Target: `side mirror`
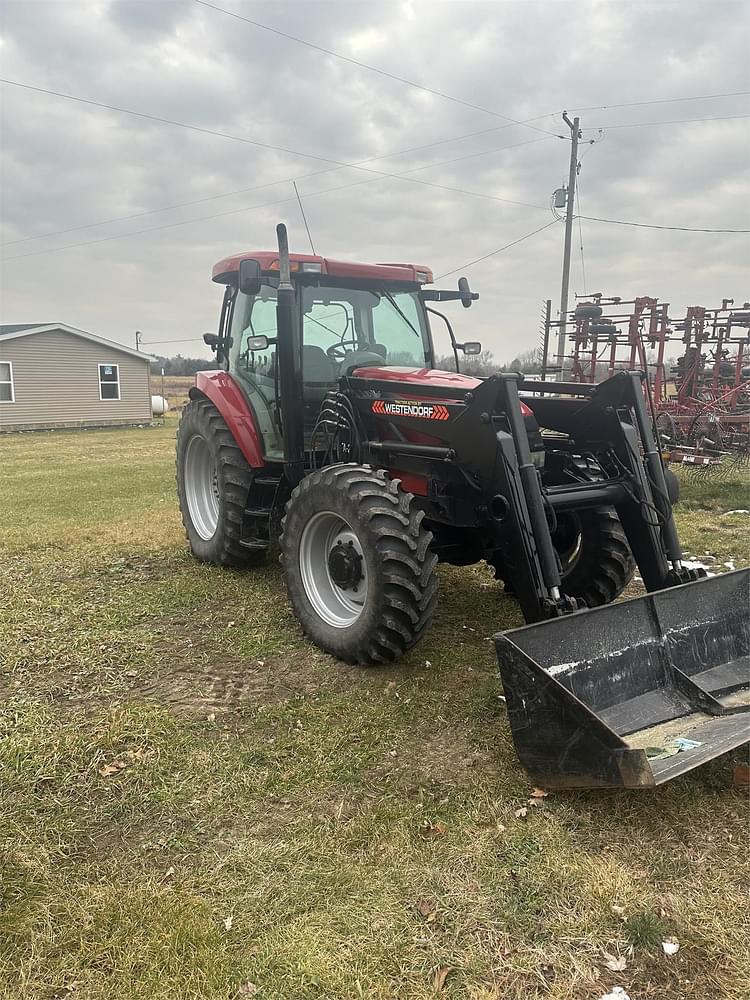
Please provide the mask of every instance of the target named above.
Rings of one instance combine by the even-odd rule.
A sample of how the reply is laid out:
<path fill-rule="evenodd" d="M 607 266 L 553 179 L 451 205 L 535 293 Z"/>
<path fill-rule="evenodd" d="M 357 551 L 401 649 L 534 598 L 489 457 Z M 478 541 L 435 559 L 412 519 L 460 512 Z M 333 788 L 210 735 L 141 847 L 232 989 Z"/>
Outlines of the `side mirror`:
<path fill-rule="evenodd" d="M 254 296 L 259 293 L 261 286 L 261 269 L 259 261 L 252 259 L 245 259 L 240 262 L 238 285 L 240 291 L 244 294 L 250 296 Z"/>
<path fill-rule="evenodd" d="M 482 346 L 480 342 L 465 342 L 465 343 L 455 345 L 462 350 L 465 355 L 476 356 L 481 354 L 482 350 Z"/>
<path fill-rule="evenodd" d="M 462 304 L 465 308 L 469 308 L 473 302 L 479 298 L 479 294 L 471 292 L 468 280 L 465 276 L 458 279 L 458 288 Z"/>
<path fill-rule="evenodd" d="M 268 350 L 269 342 L 267 336 L 255 336 L 247 338 L 246 343 L 246 349 L 251 352 Z"/>
<path fill-rule="evenodd" d="M 226 356 L 226 352 L 233 346 L 233 339 L 230 337 L 223 340 L 218 334 L 208 333 L 204 333 L 203 338 L 204 343 L 217 353 L 217 362 Z"/>

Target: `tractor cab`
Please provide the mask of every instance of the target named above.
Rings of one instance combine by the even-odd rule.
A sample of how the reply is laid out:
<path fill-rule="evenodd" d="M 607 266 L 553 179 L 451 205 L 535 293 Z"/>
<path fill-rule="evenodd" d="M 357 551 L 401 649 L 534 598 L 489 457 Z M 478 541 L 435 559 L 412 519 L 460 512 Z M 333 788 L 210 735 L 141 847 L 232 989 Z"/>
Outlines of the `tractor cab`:
<path fill-rule="evenodd" d="M 280 344 L 277 317 L 279 278 L 279 252 L 259 251 L 224 258 L 213 268 L 213 280 L 226 286 L 218 335 L 206 335 L 206 339 L 242 388 L 254 412 L 262 440 L 265 459 L 283 461 L 282 410 L 298 419 L 301 412 L 305 448 L 309 448 L 313 429 L 326 395 L 337 387 L 339 379 L 360 369 L 398 368 L 405 372 L 433 369 L 434 353 L 425 299 L 478 298 L 466 289 L 461 293 L 426 290 L 422 287 L 433 280 L 429 268 L 406 264 L 366 264 L 345 262 L 304 254 L 290 254 L 290 275 L 294 293 L 291 356 L 299 378 L 291 393 L 300 400 L 283 399 L 289 381 L 280 377 L 283 348 Z M 448 324 L 455 353 L 459 348 L 478 349 L 480 345 L 457 345 Z"/>

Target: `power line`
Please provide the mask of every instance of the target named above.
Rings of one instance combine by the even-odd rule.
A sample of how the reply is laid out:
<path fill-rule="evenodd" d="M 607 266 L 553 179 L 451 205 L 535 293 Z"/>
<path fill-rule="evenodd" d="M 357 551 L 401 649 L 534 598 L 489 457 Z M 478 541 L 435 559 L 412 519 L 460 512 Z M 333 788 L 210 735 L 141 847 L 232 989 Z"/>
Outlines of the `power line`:
<path fill-rule="evenodd" d="M 334 164 L 338 168 L 351 168 L 361 170 L 376 176 L 370 179 L 385 177 L 399 179 L 454 193 L 532 208 L 546 210 L 543 206 L 533 205 L 499 197 L 482 192 L 472 191 L 434 183 L 411 177 L 404 176 L 410 172 L 414 172 L 434 166 L 438 166 L 504 149 L 513 147 L 501 147 L 497 150 L 492 150 L 470 154 L 447 161 L 429 164 L 400 173 L 392 173 L 376 170 L 362 166 L 368 160 L 348 163 L 293 150 L 267 143 L 263 143 L 255 140 L 184 123 L 178 121 L 118 107 L 100 102 L 34 86 L 6 79 L 0 78 L 0 82 L 25 89 L 128 115 L 168 125 L 179 127 L 198 132 L 245 143 L 276 151 L 285 152 Z M 284 199 L 253 206 L 249 206 L 195 219 L 187 220 L 123 234 L 114 235 L 67 245 L 52 249 L 7 257 L 3 260 L 8 261 L 36 255 L 52 253 L 129 237 L 203 221 L 280 204 L 286 203 L 291 199 Z M 667 229 L 690 232 L 729 233 L 745 233 L 749 230 L 709 229 L 686 227 L 662 226 L 618 220 L 613 220 L 582 216 L 588 220 L 613 224 L 634 226 L 642 228 Z M 692 120 L 681 120 L 676 122 L 633 123 L 629 124 L 606 126 L 608 128 L 635 127 L 642 125 L 675 124 Z M 307 196 L 312 197 L 345 189 L 368 181 L 359 181 L 318 192 Z M 124 221 L 129 218 L 140 217 L 169 209 L 158 209 L 111 221 Z M 414 151 L 454 140 L 439 140 L 438 142 L 419 147 L 413 147 L 409 150 L 403 152 Z M 261 185 L 245 190 L 254 190 L 258 188 L 270 186 L 279 182 L 270 182 L 265 185 Z M 185 205 L 202 203 L 204 201 L 215 200 L 212 198 L 195 200 L 197 201 Z M 694 121 L 726 120 L 727 119 L 695 119 Z M 730 116 L 730 118 L 746 118 L 750 115 Z M 317 174 L 330 172 L 326 170 L 314 172 Z M 73 227 L 70 231 L 77 229 L 90 227 Z M 469 133 L 468 137 L 481 133 Z M 545 136 L 553 135 L 545 132 Z M 481 130 L 487 132 L 496 130 Z M 522 146 L 528 143 L 517 144 Z M 532 235 L 541 230 L 536 230 Z M 542 140 L 530 140 L 530 142 Z M 305 175 L 314 176 L 315 174 Z"/>
<path fill-rule="evenodd" d="M 342 161 L 314 154 L 229 133 L 113 105 L 46 88 L 42 88 L 6 78 L 0 78 L 0 83 L 18 88 L 59 98 L 169 126 L 239 142 L 260 148 L 332 164 L 338 167 L 348 167 L 365 170 L 370 169 L 355 163 Z M 740 119 L 749 118 L 750 114 L 729 116 L 656 122 L 626 123 L 589 127 L 613 129 Z M 537 129 L 546 136 L 560 138 L 557 134 Z M 512 119 L 510 124 L 528 124 Z M 204 3 L 206 0 L 193 0 L 197 3 Z"/>
<path fill-rule="evenodd" d="M 746 234 L 750 233 L 750 229 L 731 229 L 672 226 L 642 223 L 630 221 L 608 219 L 597 217 L 584 216 L 578 217 L 588 221 L 592 221 L 609 224 L 627 226 L 650 229 L 686 232 L 722 234 Z"/>
<path fill-rule="evenodd" d="M 186 123 L 180 121 L 120 107 L 89 99 L 27 84 L 5 78 L 0 78 L 0 83 L 64 99 L 162 124 L 243 143 L 270 150 L 343 166 L 349 165 L 332 158 L 311 154 L 266 142 Z"/>
<path fill-rule="evenodd" d="M 333 164 L 337 167 L 358 169 L 382 176 L 398 176 L 371 169 L 354 162 L 346 162 L 300 151 L 233 134 L 210 129 L 146 113 L 140 112 L 53 90 L 34 86 L 0 77 L 0 83 L 60 98 L 114 112 L 128 115 L 163 124 L 248 144 L 261 148 Z"/>
<path fill-rule="evenodd" d="M 718 116 L 699 118 L 660 121 L 628 123 L 606 124 L 588 126 L 586 131 L 593 129 L 601 129 L 605 130 L 657 126 L 661 126 L 692 123 L 705 123 L 719 121 L 726 121 L 744 119 L 750 118 L 750 114 L 736 114 L 738 115 Z"/>
<path fill-rule="evenodd" d="M 704 100 L 712 100 L 750 95 L 750 91 L 742 92 L 731 92 L 719 94 L 703 95 L 688 97 L 677 97 L 604 105 L 584 107 L 578 107 L 574 109 L 579 112 L 595 110 L 608 110 L 629 107 L 635 107 L 658 104 L 689 102 Z"/>
<path fill-rule="evenodd" d="M 435 281 L 441 280 L 446 277 L 473 266 L 510 248 L 557 224 L 559 220 L 555 219 L 554 220 L 539 228 L 522 236 L 519 238 L 491 252 L 435 277 Z"/>
<path fill-rule="evenodd" d="M 381 177 L 401 177 L 402 175 L 377 170 L 355 163 L 348 163 L 311 154 L 302 153 L 283 147 L 255 141 L 246 137 L 240 137 L 227 133 L 210 130 L 180 122 L 95 101 L 6 79 L 0 77 L 0 82 L 37 92 L 153 121 L 162 124 L 172 125 L 186 129 L 246 143 L 277 151 L 290 153 L 334 164 L 338 167 L 357 169 Z M 403 178 L 408 181 L 456 193 L 473 194 L 461 189 L 431 183 L 413 178 Z M 540 206 L 473 192 L 475 196 L 526 207 L 542 209 Z M 88 241 L 82 244 L 70 244 L 71 247 L 106 241 L 103 237 L 101 241 Z M 9 257 L 4 260 L 18 259 L 18 257 Z M 18 256 L 31 256 L 31 253 Z M 54 249 L 46 252 L 56 252 Z"/>
<path fill-rule="evenodd" d="M 507 126 L 495 128 L 444 139 L 394 152 L 384 154 L 353 162 L 344 167 L 328 168 L 268 182 L 262 184 L 153 209 L 122 216 L 102 219 L 90 223 L 3 242 L 5 247 L 41 239 L 50 238 L 95 227 L 129 221 L 160 213 L 198 205 L 238 195 L 311 178 L 351 167 L 358 168 L 365 164 L 383 159 L 388 159 L 429 148 L 501 130 Z M 431 163 L 412 169 L 416 171 L 433 167 L 448 165 L 461 160 L 513 149 L 543 141 L 545 136 L 509 145 L 486 150 L 449 160 Z M 398 174 L 390 174 L 383 172 L 383 176 L 401 176 Z"/>
<path fill-rule="evenodd" d="M 234 11 L 228 10 L 203 0 L 193 0 L 196 4 L 213 10 L 307 47 L 413 88 L 449 101 L 502 119 L 516 125 L 522 125 L 548 135 L 554 134 L 524 121 L 520 121 L 509 116 L 451 95 L 362 62 L 335 51 L 244 16 Z"/>
<path fill-rule="evenodd" d="M 527 127 L 551 136 L 563 137 L 531 124 L 548 116 L 540 115 L 530 119 L 520 120 L 432 88 L 365 63 L 343 54 L 252 19 L 204 0 L 193 0 L 196 4 L 237 19 L 258 28 L 351 64 L 375 73 L 408 86 L 441 98 L 502 119 L 512 124 Z M 709 100 L 749 95 L 750 91 L 688 97 L 668 98 L 579 108 L 578 111 L 595 110 L 604 110 L 660 104 Z M 748 116 L 727 116 L 723 118 L 711 118 L 687 120 L 696 122 L 718 120 Z M 640 123 L 632 126 L 626 125 L 611 127 L 638 127 L 654 123 Z M 671 121 L 660 124 L 679 124 Z"/>
<path fill-rule="evenodd" d="M 183 338 L 179 339 L 160 341 L 146 341 L 148 342 L 141 341 L 141 346 L 160 346 L 164 344 L 183 343 L 190 343 L 192 342 L 191 338 Z"/>
<path fill-rule="evenodd" d="M 33 256 L 49 254 L 147 234 L 242 213 L 294 202 L 295 198 L 285 198 L 274 201 L 213 214 L 192 219 L 175 222 L 122 234 L 117 234 L 48 249 L 3 258 L 2 263 Z M 603 223 L 650 229 L 722 234 L 744 234 L 750 231 L 743 229 L 719 229 L 667 226 L 601 218 L 581 215 L 581 219 Z M 309 193 L 306 197 L 311 198 L 337 192 L 371 182 L 377 178 L 368 178 L 316 192 Z M 420 183 L 443 190 L 504 202 L 506 200 L 492 195 L 443 186 L 421 181 Z M 561 219 L 555 218 L 553 222 L 523 237 L 522 240 L 531 237 Z M 384 176 L 411 181 L 417 180 L 398 174 Z M 491 256 L 516 244 L 514 242 L 486 256 Z M 483 257 L 463 266 L 467 267 L 487 258 Z M 455 272 L 451 271 L 439 276 L 440 278 Z M 432 164 L 428 166 L 436 166 L 441 164 Z"/>
<path fill-rule="evenodd" d="M 286 198 L 250 206 L 246 206 L 192 219 L 178 221 L 131 232 L 111 235 L 43 250 L 9 256 L 2 259 L 2 263 L 32 256 L 51 254 L 71 249 L 79 248 L 132 237 L 223 217 L 294 202 L 295 198 Z M 418 167 L 398 174 L 390 174 L 373 171 L 378 177 L 370 177 L 308 194 L 306 197 L 311 198 L 366 184 L 383 177 L 398 179 L 450 192 L 547 211 L 545 207 L 516 202 L 483 192 L 475 192 L 430 182 L 407 176 L 408 172 L 413 172 L 435 166 L 442 166 L 443 162 L 439 162 Z M 469 154 L 468 157 L 454 158 L 444 162 L 452 163 L 458 160 L 484 154 Z"/>

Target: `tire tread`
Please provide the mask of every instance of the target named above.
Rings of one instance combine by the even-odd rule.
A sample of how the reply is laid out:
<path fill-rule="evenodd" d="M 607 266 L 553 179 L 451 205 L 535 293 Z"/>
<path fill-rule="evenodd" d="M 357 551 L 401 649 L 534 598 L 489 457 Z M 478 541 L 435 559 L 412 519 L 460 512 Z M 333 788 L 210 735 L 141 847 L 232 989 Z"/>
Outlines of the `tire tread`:
<path fill-rule="evenodd" d="M 177 432 L 177 465 L 176 474 L 179 494 L 180 482 L 180 470 L 179 463 L 181 435 L 185 433 L 183 422 L 186 418 L 204 423 L 207 433 L 216 445 L 219 458 L 219 475 L 221 499 L 219 516 L 223 521 L 219 544 L 209 557 L 192 553 L 202 561 L 229 567 L 248 567 L 262 564 L 265 560 L 265 551 L 248 549 L 241 544 L 241 531 L 244 518 L 244 507 L 255 473 L 248 464 L 225 422 L 214 405 L 206 398 L 191 400 L 184 408 Z M 190 522 L 186 505 L 180 503 L 181 514 L 186 536 L 190 542 Z"/>
<path fill-rule="evenodd" d="M 390 479 L 383 471 L 361 466 L 341 464 L 318 470 L 305 477 L 293 491 L 281 523 L 281 560 L 286 572 L 289 586 L 289 568 L 297 557 L 299 538 L 290 538 L 288 530 L 289 514 L 302 497 L 318 486 L 334 488 L 355 504 L 358 515 L 373 539 L 384 581 L 382 607 L 374 626 L 343 652 L 340 648 L 331 651 L 350 662 L 366 664 L 390 662 L 400 657 L 419 640 L 432 617 L 437 599 L 438 582 L 435 570 L 438 557 L 429 550 L 432 534 L 422 526 L 423 513 L 412 506 L 412 495 L 400 489 L 398 481 Z M 290 596 L 305 634 L 314 641 L 319 641 L 312 632 L 316 620 L 309 622 L 290 588 Z"/>

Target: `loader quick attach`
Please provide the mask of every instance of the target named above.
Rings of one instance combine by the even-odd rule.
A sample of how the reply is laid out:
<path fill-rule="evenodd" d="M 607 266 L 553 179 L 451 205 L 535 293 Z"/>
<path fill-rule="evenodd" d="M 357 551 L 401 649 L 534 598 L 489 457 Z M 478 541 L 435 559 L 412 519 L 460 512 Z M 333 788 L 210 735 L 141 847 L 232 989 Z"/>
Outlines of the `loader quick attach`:
<path fill-rule="evenodd" d="M 348 663 L 375 664 L 396 660 L 422 637 L 435 611 L 438 560 L 461 565 L 486 561 L 517 599 L 528 626 L 495 638 L 511 727 L 520 759 L 539 785 L 646 787 L 660 783 L 750 739 L 750 661 L 748 645 L 748 575 L 745 570 L 713 579 L 684 566 L 672 512 L 676 483 L 665 470 L 638 372 L 621 372 L 599 385 L 540 382 L 509 372 L 478 380 L 460 373 L 459 352 L 476 354 L 480 344 L 456 342 L 450 322 L 433 304 L 454 300 L 468 307 L 477 297 L 462 277 L 457 290 L 432 290 L 430 269 L 409 264 L 366 265 L 288 252 L 286 229 L 278 226 L 279 250 L 246 253 L 218 262 L 213 279 L 225 287 L 218 334 L 206 335 L 224 369 L 198 374 L 177 435 L 179 501 L 191 549 L 198 559 L 225 565 L 256 565 L 278 546 L 290 600 L 307 637 Z M 444 320 L 456 358 L 456 372 L 435 370 L 430 316 Z M 638 568 L 649 596 L 613 605 Z"/>

